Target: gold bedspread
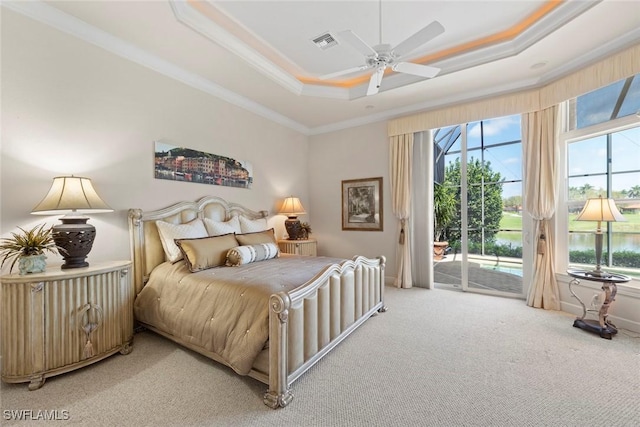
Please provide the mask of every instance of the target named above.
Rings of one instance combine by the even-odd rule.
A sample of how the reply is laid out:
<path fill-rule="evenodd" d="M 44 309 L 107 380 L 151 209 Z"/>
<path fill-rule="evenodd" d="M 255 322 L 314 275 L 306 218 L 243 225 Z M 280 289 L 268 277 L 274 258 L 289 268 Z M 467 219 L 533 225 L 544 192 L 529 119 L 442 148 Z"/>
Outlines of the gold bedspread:
<path fill-rule="evenodd" d="M 282 291 L 290 291 L 307 282 L 329 265 L 343 261 L 335 258 L 294 256 L 283 254 L 278 258 L 248 264 L 236 267 L 221 267 L 190 273 L 184 262 L 171 263 L 165 262 L 154 269 L 148 282 L 135 300 L 134 311 L 137 320 L 194 345 L 201 347 L 218 355 L 238 374 L 247 375 L 251 369 L 255 358 L 267 343 L 269 334 L 269 310 L 268 303 L 270 295 Z"/>

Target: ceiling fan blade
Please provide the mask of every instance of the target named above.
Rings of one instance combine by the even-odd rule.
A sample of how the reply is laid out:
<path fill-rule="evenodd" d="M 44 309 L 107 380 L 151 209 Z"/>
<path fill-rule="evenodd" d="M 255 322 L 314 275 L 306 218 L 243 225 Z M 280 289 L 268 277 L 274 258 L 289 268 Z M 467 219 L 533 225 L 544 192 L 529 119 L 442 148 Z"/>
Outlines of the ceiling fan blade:
<path fill-rule="evenodd" d="M 428 78 L 432 78 L 436 76 L 440 71 L 440 69 L 435 67 L 425 65 L 406 62 L 399 62 L 392 66 L 393 71 L 410 74 L 414 75 Z"/>
<path fill-rule="evenodd" d="M 428 25 L 399 44 L 392 50 L 392 53 L 399 58 L 413 51 L 445 31 L 444 27 L 437 21 L 434 21 Z"/>
<path fill-rule="evenodd" d="M 326 80 L 331 79 L 344 75 L 349 74 L 369 68 L 369 66 L 367 65 L 363 65 L 361 66 L 355 67 L 335 72 L 319 76 L 318 78 L 321 80 Z"/>
<path fill-rule="evenodd" d="M 385 67 L 379 67 L 372 75 L 370 79 L 369 84 L 367 91 L 367 96 L 373 95 L 378 93 L 379 89 L 384 73 Z"/>
<path fill-rule="evenodd" d="M 346 30 L 340 32 L 336 34 L 339 41 L 346 43 L 365 56 L 377 56 L 377 52 L 370 46 L 361 39 L 354 33 L 350 30 Z"/>

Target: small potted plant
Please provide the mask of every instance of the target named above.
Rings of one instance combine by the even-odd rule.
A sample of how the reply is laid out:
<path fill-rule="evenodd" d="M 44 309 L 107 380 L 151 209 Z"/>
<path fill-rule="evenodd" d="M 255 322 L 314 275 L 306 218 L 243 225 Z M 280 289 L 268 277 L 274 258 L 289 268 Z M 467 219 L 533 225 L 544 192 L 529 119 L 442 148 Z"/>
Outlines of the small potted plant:
<path fill-rule="evenodd" d="M 52 228 L 47 228 L 42 224 L 27 231 L 19 227 L 20 232 L 16 233 L 11 233 L 12 237 L 0 239 L 0 258 L 2 258 L 0 268 L 4 266 L 5 262 L 11 262 L 10 271 L 11 273 L 17 261 L 20 274 L 42 272 L 46 269 L 45 252 L 57 253 L 57 249 L 52 234 Z"/>
<path fill-rule="evenodd" d="M 434 260 L 442 260 L 449 244 L 445 239 L 445 234 L 447 229 L 454 219 L 456 214 L 456 208 L 457 200 L 451 188 L 442 183 L 435 183 L 434 188 Z"/>
<path fill-rule="evenodd" d="M 310 233 L 311 235 L 311 227 L 309 223 L 307 222 L 303 222 L 301 225 L 302 234 L 302 238 L 305 240 L 308 239 L 309 235 Z"/>

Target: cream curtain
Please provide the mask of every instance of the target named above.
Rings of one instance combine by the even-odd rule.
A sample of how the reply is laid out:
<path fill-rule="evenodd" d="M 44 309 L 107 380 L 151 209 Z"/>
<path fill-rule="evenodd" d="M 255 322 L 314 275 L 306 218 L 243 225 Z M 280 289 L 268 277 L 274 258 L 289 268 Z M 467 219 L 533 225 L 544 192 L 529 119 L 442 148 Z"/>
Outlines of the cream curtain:
<path fill-rule="evenodd" d="M 524 164 L 526 204 L 525 208 L 534 220 L 537 248 L 532 282 L 527 297 L 527 305 L 534 307 L 556 310 L 560 310 L 558 285 L 555 276 L 555 250 L 551 233 L 550 221 L 555 212 L 557 189 L 558 128 L 557 107 L 554 106 L 543 110 L 522 115 L 522 138 L 525 159 Z"/>
<path fill-rule="evenodd" d="M 411 244 L 410 239 L 411 234 L 409 229 L 411 206 L 412 176 L 412 162 L 414 135 L 410 134 L 398 135 L 390 138 L 390 171 L 392 206 L 393 214 L 399 219 L 400 227 L 397 255 L 397 272 L 395 286 L 401 288 L 412 288 Z"/>

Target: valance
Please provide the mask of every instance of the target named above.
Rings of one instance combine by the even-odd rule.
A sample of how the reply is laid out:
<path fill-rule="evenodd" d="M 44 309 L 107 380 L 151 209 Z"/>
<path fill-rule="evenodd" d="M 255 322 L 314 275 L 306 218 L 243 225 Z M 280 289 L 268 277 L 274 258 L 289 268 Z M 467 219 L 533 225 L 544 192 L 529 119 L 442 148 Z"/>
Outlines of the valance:
<path fill-rule="evenodd" d="M 392 136 L 416 132 L 480 120 L 541 110 L 620 80 L 640 73 L 640 43 L 627 49 L 541 87 L 469 102 L 436 110 L 428 111 L 388 121 L 388 136 Z"/>

